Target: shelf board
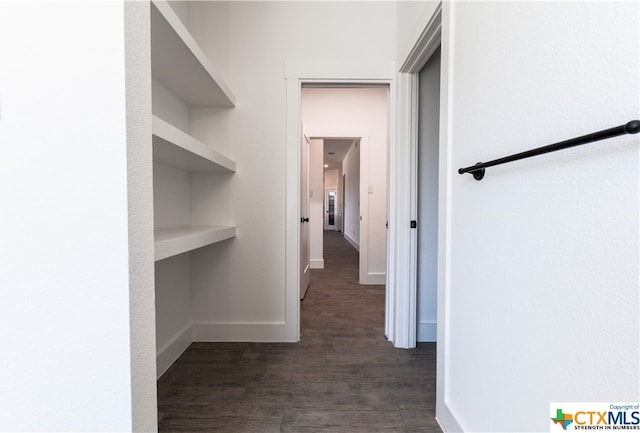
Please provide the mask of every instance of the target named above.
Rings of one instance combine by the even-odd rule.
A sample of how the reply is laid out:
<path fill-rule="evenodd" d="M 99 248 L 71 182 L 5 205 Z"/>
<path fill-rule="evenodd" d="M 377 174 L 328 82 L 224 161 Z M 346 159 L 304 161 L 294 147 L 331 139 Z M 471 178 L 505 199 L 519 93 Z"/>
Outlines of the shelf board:
<path fill-rule="evenodd" d="M 153 149 L 153 161 L 194 172 L 202 171 L 209 172 L 236 172 L 236 163 L 232 160 L 221 154 L 170 124 L 154 115 L 152 119 Z"/>
<path fill-rule="evenodd" d="M 216 106 L 235 107 L 235 97 L 217 72 L 193 37 L 166 1 L 153 0 L 151 10 L 151 53 L 152 75 L 190 106 Z"/>
<path fill-rule="evenodd" d="M 157 261 L 183 253 L 187 252 L 231 238 L 235 237 L 236 233 L 236 226 L 193 226 L 191 227 L 183 227 L 159 230 L 154 231 L 155 261 Z"/>

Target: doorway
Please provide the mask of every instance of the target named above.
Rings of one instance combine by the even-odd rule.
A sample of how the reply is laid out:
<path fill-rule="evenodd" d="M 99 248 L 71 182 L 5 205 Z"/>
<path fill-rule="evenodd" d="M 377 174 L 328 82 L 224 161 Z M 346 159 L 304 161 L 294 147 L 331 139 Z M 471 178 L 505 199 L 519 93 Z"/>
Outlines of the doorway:
<path fill-rule="evenodd" d="M 336 167 L 330 167 L 325 173 L 325 180 L 322 191 L 310 187 L 308 194 L 311 201 L 310 219 L 311 263 L 324 263 L 324 256 L 314 256 L 314 251 L 323 254 L 323 249 L 313 242 L 322 243 L 322 230 L 336 230 L 340 219 L 342 235 L 359 251 L 359 284 L 385 284 L 387 261 L 387 161 L 389 130 L 389 85 L 351 86 L 319 85 L 307 86 L 303 84 L 301 88 L 301 118 L 313 147 L 315 139 L 323 142 L 322 159 L 314 161 L 315 148 L 309 152 L 309 173 L 314 173 L 331 153 L 335 153 L 329 144 L 346 144 L 343 158 Z M 317 200 L 322 204 L 318 207 L 319 213 L 314 214 L 313 200 Z M 343 177 L 346 181 L 344 188 L 339 184 Z M 344 189 L 343 197 L 338 193 Z M 310 178 L 310 186 L 315 182 Z"/>
<path fill-rule="evenodd" d="M 300 233 L 300 151 L 302 94 L 303 86 L 346 87 L 380 86 L 387 89 L 388 105 L 385 111 L 385 118 L 389 131 L 394 131 L 395 116 L 388 115 L 394 105 L 394 95 L 397 88 L 394 84 L 397 78 L 397 71 L 394 64 L 385 60 L 369 62 L 365 64 L 338 62 L 325 59 L 311 59 L 302 61 L 285 61 L 285 68 L 287 120 L 286 125 L 286 177 L 285 260 L 284 280 L 285 298 L 285 310 L 282 325 L 286 341 L 300 341 L 300 264 L 301 256 Z M 353 123 L 347 127 L 334 126 L 330 131 L 320 131 L 316 136 L 325 136 L 341 138 L 368 136 L 370 131 L 365 131 L 362 125 Z M 389 150 L 393 149 L 396 135 L 392 133 L 387 136 Z M 392 191 L 389 196 L 390 202 L 395 199 Z M 392 243 L 395 232 L 389 237 Z M 387 210 L 382 212 L 384 219 Z M 350 175 L 346 175 L 347 183 Z M 386 266 L 382 271 L 386 273 Z"/>
<path fill-rule="evenodd" d="M 337 215 L 336 211 L 337 195 L 335 189 L 325 189 L 325 221 L 324 230 L 329 230 L 336 231 L 336 221 Z"/>

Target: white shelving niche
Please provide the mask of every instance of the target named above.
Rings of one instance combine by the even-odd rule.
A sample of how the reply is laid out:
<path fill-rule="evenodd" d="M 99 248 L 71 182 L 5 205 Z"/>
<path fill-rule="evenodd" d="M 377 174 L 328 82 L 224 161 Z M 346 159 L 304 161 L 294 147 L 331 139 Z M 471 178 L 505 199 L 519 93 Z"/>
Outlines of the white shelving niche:
<path fill-rule="evenodd" d="M 220 225 L 215 208 L 220 205 L 216 198 L 236 171 L 236 162 L 216 150 L 216 143 L 203 142 L 191 135 L 192 108 L 215 107 L 212 116 L 220 112 L 219 108 L 234 108 L 235 97 L 223 80 L 220 74 L 188 29 L 191 3 L 152 0 L 150 13 L 151 33 L 153 182 L 156 316 L 156 342 L 157 378 L 161 376 L 193 341 L 192 281 L 198 279 L 191 265 L 195 257 L 202 259 L 212 253 L 211 248 L 220 248 L 219 252 L 225 251 L 222 242 L 236 236 L 236 227 L 232 225 Z M 211 191 L 196 191 L 192 183 L 194 178 L 209 179 Z M 214 210 L 209 217 L 196 218 L 196 210 L 209 209 Z M 211 286 L 211 290 L 224 290 Z"/>
<path fill-rule="evenodd" d="M 205 106 L 230 108 L 235 106 L 235 97 L 183 23 L 167 1 L 154 1 L 151 8 L 151 62 L 153 79 L 159 83 L 187 108 Z M 188 172 L 221 172 L 234 173 L 236 169 L 235 162 L 163 119 L 154 114 L 152 121 L 153 145 L 153 163 L 158 163 Z M 211 226 L 186 226 L 182 220 L 180 225 L 173 224 L 169 227 L 156 228 L 154 232 L 155 238 L 155 261 L 161 260 L 234 237 L 236 233 L 235 226 L 209 225 Z M 154 189 L 158 187 L 154 173 Z"/>
<path fill-rule="evenodd" d="M 236 166 L 235 162 L 156 116 L 153 116 L 152 122 L 153 144 L 153 161 L 189 172 L 235 172 Z M 235 226 L 210 225 L 212 226 L 183 226 L 154 230 L 155 261 L 159 261 L 172 256 L 183 253 L 230 238 L 235 237 L 236 231 Z"/>
<path fill-rule="evenodd" d="M 152 119 L 153 149 L 153 155 L 154 161 L 192 172 L 235 172 L 236 168 L 235 162 L 167 122 L 154 115 Z"/>
<path fill-rule="evenodd" d="M 235 97 L 207 57 L 170 5 L 165 1 L 153 0 L 151 10 L 151 62 L 153 76 L 189 106 L 208 106 L 235 107 Z"/>

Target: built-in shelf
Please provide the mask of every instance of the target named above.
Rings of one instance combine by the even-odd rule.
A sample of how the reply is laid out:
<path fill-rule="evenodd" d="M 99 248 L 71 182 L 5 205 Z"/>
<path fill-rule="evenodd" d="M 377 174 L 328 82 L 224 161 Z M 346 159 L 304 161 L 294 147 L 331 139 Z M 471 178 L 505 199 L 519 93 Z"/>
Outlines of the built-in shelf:
<path fill-rule="evenodd" d="M 154 161 L 189 171 L 224 172 L 235 172 L 237 163 L 221 154 L 177 128 L 154 115 L 152 119 L 153 149 L 153 157 Z"/>
<path fill-rule="evenodd" d="M 193 250 L 231 238 L 235 237 L 236 233 L 236 226 L 193 226 L 159 230 L 155 230 L 154 235 L 155 257 L 155 261 L 157 261 Z"/>
<path fill-rule="evenodd" d="M 152 75 L 182 100 L 190 106 L 220 106 L 231 107 L 235 106 L 235 97 L 177 15 L 166 1 L 153 0 L 151 10 L 151 55 Z"/>
<path fill-rule="evenodd" d="M 200 254 L 196 250 L 215 244 L 211 249 L 223 249 L 227 240 L 236 237 L 236 226 L 213 224 L 230 222 L 226 212 L 219 213 L 210 207 L 221 206 L 216 200 L 218 190 L 228 187 L 229 176 L 236 171 L 236 162 L 213 149 L 223 149 L 214 144 L 213 148 L 191 136 L 189 132 L 192 122 L 192 107 L 219 107 L 198 115 L 214 116 L 235 106 L 235 97 L 222 78 L 218 64 L 212 63 L 188 30 L 188 21 L 183 23 L 172 7 L 175 2 L 159 0 L 151 0 L 150 16 L 151 36 L 152 112 L 160 116 L 152 115 L 154 225 L 154 256 L 156 264 L 156 314 L 158 322 L 157 345 L 158 376 L 162 375 L 192 341 L 190 325 L 185 328 L 193 319 L 190 311 L 191 301 L 190 288 L 194 270 L 191 266 L 191 256 Z M 189 5 L 181 4 L 178 12 L 189 15 Z M 198 223 L 211 225 L 190 226 L 193 216 Z M 198 172 L 217 172 L 222 174 L 193 174 Z M 203 211 L 212 210 L 210 217 L 203 215 Z M 175 227 L 162 230 L 157 227 Z M 205 182 L 212 190 L 204 188 Z"/>

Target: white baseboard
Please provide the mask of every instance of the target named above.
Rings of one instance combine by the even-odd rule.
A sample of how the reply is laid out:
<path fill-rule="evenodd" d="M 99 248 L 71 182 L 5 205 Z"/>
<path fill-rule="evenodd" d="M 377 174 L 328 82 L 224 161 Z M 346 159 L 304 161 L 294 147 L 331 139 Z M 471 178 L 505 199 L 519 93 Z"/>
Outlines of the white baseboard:
<path fill-rule="evenodd" d="M 442 430 L 446 433 L 459 433 L 464 431 L 454 414 L 446 404 L 437 405 L 436 414 L 436 419 Z"/>
<path fill-rule="evenodd" d="M 348 235 L 349 234 L 344 233 L 344 237 L 359 253 L 359 243 L 357 242 Z"/>
<path fill-rule="evenodd" d="M 373 285 L 385 285 L 386 283 L 386 273 L 370 273 L 366 275 L 365 280 L 361 281 L 360 280 L 360 284 Z"/>
<path fill-rule="evenodd" d="M 313 269 L 324 269 L 324 259 L 310 259 L 310 268 Z"/>
<path fill-rule="evenodd" d="M 193 324 L 193 341 L 198 342 L 293 342 L 288 335 L 286 323 L 282 322 L 252 323 L 245 322 L 237 323 L 208 323 L 202 322 Z"/>
<path fill-rule="evenodd" d="M 437 321 L 422 321 L 418 323 L 417 334 L 417 342 L 437 342 Z"/>
<path fill-rule="evenodd" d="M 156 360 L 156 364 L 157 378 L 160 378 L 167 370 L 189 346 L 193 342 L 192 335 L 192 324 L 190 323 L 169 342 L 157 351 Z"/>

